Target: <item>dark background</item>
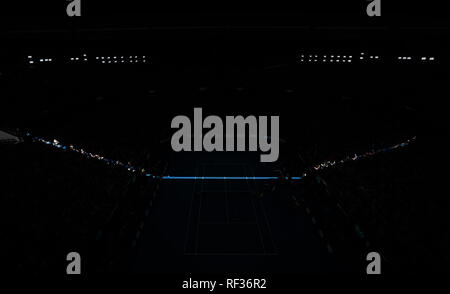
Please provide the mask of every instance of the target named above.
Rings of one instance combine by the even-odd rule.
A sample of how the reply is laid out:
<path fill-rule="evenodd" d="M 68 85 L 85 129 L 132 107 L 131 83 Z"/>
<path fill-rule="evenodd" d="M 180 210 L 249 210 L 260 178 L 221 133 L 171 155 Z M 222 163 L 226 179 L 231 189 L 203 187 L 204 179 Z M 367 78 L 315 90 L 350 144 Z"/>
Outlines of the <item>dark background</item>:
<path fill-rule="evenodd" d="M 263 183 L 179 183 L 150 181 L 79 157 L 28 142 L 14 146 L 2 147 L 3 197 L 6 254 L 14 272 L 64 274 L 66 251 L 75 250 L 87 257 L 87 274 L 110 273 L 199 273 L 263 275 L 309 273 L 313 272 L 365 274 L 365 255 L 371 251 L 382 252 L 386 273 L 448 272 L 448 201 L 445 196 L 448 132 L 447 100 L 449 19 L 444 8 L 432 2 L 382 1 L 382 17 L 369 18 L 364 11 L 368 1 L 318 1 L 314 3 L 241 5 L 227 2 L 212 5 L 167 3 L 146 5 L 127 1 L 123 3 L 82 1 L 82 17 L 68 18 L 65 13 L 66 1 L 7 4 L 1 8 L 0 54 L 1 128 L 22 135 L 28 131 L 35 136 L 59 140 L 149 169 L 156 174 L 189 175 L 271 176 L 280 174 L 299 175 L 317 163 L 396 144 L 416 136 L 418 141 L 404 149 L 314 175 L 301 184 L 278 181 Z M 255 154 L 239 153 L 234 154 L 172 153 L 169 144 L 171 119 L 178 114 L 193 116 L 193 107 L 202 107 L 205 115 L 280 115 L 280 161 L 262 165 Z M 299 63 L 300 54 L 354 55 L 353 64 Z M 147 64 L 98 64 L 93 56 L 148 55 Z M 208 227 L 210 221 L 224 222 L 222 217 L 235 219 L 240 225 L 233 229 Z M 50 64 L 30 64 L 26 60 L 29 55 L 54 59 Z M 90 57 L 87 63 L 70 63 L 67 58 L 85 53 Z M 381 57 L 378 62 L 358 61 L 361 52 Z M 437 61 L 426 63 L 419 61 L 420 56 L 433 56 Z M 253 236 L 253 223 L 247 226 L 246 221 L 257 223 L 260 236 Z M 414 56 L 411 62 L 398 61 L 398 56 Z M 91 223 L 84 221 L 97 213 L 99 220 Z M 311 211 L 317 223 L 312 223 L 307 208 Z M 152 200 L 150 214 L 144 211 Z M 232 209 L 224 213 L 226 204 Z"/>

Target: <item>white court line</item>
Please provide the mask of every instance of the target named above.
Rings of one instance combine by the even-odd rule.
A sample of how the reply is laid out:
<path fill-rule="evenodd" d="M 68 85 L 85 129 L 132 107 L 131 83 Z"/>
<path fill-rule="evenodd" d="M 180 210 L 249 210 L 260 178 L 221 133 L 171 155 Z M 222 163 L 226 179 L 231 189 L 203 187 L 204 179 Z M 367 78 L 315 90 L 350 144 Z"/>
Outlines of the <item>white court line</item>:
<path fill-rule="evenodd" d="M 277 247 L 276 247 L 271 228 L 269 224 L 268 218 L 263 205 L 262 204 L 260 199 L 260 204 L 261 210 L 265 220 L 267 229 L 269 233 L 270 239 L 272 243 L 272 247 L 274 252 L 274 255 L 278 255 L 278 251 Z M 249 169 L 250 173 L 254 176 L 254 173 L 252 169 Z M 256 188 L 256 181 L 254 184 Z"/>
<path fill-rule="evenodd" d="M 250 186 L 248 180 L 246 179 L 247 184 L 249 191 L 248 197 L 250 198 L 254 212 L 254 216 L 256 221 L 261 243 L 263 248 L 264 254 L 266 254 L 267 253 L 262 235 L 262 233 L 260 225 L 258 219 L 258 217 L 255 204 L 250 192 Z M 246 169 L 244 165 L 242 165 L 242 168 L 245 175 L 247 175 L 247 173 Z"/>

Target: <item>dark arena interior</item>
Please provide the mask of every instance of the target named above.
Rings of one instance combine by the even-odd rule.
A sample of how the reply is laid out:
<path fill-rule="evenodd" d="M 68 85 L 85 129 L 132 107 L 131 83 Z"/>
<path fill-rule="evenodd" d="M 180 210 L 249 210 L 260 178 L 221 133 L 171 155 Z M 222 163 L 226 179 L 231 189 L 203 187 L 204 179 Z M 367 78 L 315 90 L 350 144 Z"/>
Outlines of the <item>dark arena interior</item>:
<path fill-rule="evenodd" d="M 323 2 L 296 9 L 288 6 L 243 8 L 229 5 L 221 10 L 210 7 L 147 7 L 129 2 L 107 7 L 83 1 L 81 16 L 68 17 L 65 10 L 70 0 L 2 7 L 0 59 L 0 210 L 2 270 L 12 274 L 90 277 L 106 274 L 140 274 L 174 280 L 171 286 L 182 289 L 187 279 L 195 289 L 195 280 L 215 279 L 225 287 L 225 278 L 265 279 L 267 288 L 275 287 L 275 279 L 314 273 L 368 275 L 448 273 L 450 261 L 449 245 L 448 150 L 448 107 L 450 21 L 437 7 L 422 2 L 422 7 L 401 8 L 383 1 L 382 16 L 368 17 L 366 7 L 371 1 Z M 194 121 L 194 108 L 202 108 L 204 120 L 207 116 L 279 117 L 279 139 L 269 130 L 267 142 L 279 141 L 279 155 L 274 162 L 261 162 L 262 151 L 173 151 L 172 140 L 176 129 L 170 125 L 175 116 L 183 115 Z M 381 267 L 371 266 L 370 252 Z M 71 264 L 80 257 L 81 267 Z M 243 141 L 250 147 L 251 136 Z"/>

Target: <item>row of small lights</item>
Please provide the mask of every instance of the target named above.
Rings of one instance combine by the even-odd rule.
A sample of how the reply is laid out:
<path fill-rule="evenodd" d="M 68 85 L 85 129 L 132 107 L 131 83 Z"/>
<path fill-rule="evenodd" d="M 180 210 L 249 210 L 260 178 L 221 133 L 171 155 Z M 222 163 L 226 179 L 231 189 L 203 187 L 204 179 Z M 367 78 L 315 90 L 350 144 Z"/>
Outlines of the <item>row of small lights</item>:
<path fill-rule="evenodd" d="M 347 63 L 345 62 L 351 63 L 353 56 L 351 55 L 347 56 L 347 55 L 306 55 L 302 54 L 301 57 L 300 62 L 312 62 L 316 63 L 319 62 L 328 63 L 326 62 L 335 63 L 333 62 L 340 63 L 340 62 Z M 138 56 L 131 56 L 127 59 L 126 57 L 122 56 L 97 56 L 95 60 L 101 61 L 101 63 L 140 63 L 138 62 L 146 63 L 146 56 L 142 56 L 140 61 Z M 365 53 L 362 52 L 359 58 L 361 60 L 365 60 L 366 58 L 372 60 L 378 60 L 380 56 L 376 55 L 371 55 L 366 57 Z M 87 54 L 83 54 L 83 57 L 71 57 L 70 60 L 73 61 L 88 61 Z M 40 58 L 35 62 L 44 63 L 53 62 L 52 58 Z M 412 60 L 412 56 L 399 56 L 397 60 Z M 421 61 L 434 61 L 436 57 L 421 57 Z M 32 56 L 28 56 L 28 61 L 30 65 L 35 63 Z"/>
<path fill-rule="evenodd" d="M 380 58 L 380 56 L 376 55 L 370 55 L 367 57 L 364 52 L 361 52 L 360 57 L 359 59 L 362 60 L 368 59 L 371 60 L 379 60 Z"/>
<path fill-rule="evenodd" d="M 83 54 L 82 57 L 72 57 L 71 56 L 70 61 L 82 61 L 86 62 L 88 61 L 87 54 Z"/>
<path fill-rule="evenodd" d="M 354 60 L 352 55 L 323 55 L 303 54 L 301 55 L 300 56 L 300 62 L 304 62 L 315 63 L 319 62 L 326 63 L 350 63 Z M 364 52 L 361 52 L 359 59 L 362 60 L 368 59 L 372 60 L 376 60 L 380 59 L 380 56 L 376 55 L 374 55 L 366 56 Z"/>
<path fill-rule="evenodd" d="M 129 57 L 121 56 L 97 56 L 96 59 L 97 60 L 102 63 L 146 63 L 147 59 L 147 56 L 143 55 L 144 56 L 136 56 L 138 55 L 132 56 L 130 55 Z M 40 62 L 41 63 L 51 62 L 54 60 L 51 58 L 41 58 L 35 61 L 32 55 L 28 56 L 28 64 L 32 64 Z M 84 54 L 80 57 L 70 57 L 70 61 L 75 62 L 87 62 L 88 60 L 87 54 Z"/>
<path fill-rule="evenodd" d="M 435 57 L 421 57 L 420 60 L 423 61 L 434 61 L 435 59 Z M 400 56 L 399 55 L 398 60 L 411 60 L 414 59 L 410 56 Z"/>
<path fill-rule="evenodd" d="M 140 57 L 136 55 L 134 56 L 131 55 L 127 57 L 125 56 L 97 56 L 96 59 L 97 60 L 102 63 L 110 63 L 108 64 L 115 63 L 146 63 L 148 58 L 144 55 Z"/>
<path fill-rule="evenodd" d="M 302 54 L 301 56 L 300 54 L 300 62 L 313 62 L 315 63 L 320 62 L 325 63 L 329 62 L 331 63 L 338 62 L 336 63 L 344 62 L 342 63 L 348 62 L 352 62 L 353 55 L 352 57 L 352 55 L 346 56 L 348 55 L 315 55 L 309 54 L 311 55 L 306 55 Z"/>
<path fill-rule="evenodd" d="M 338 62 L 336 63 L 345 62 L 351 63 L 353 57 L 352 55 L 346 56 L 348 55 L 325 55 L 302 54 L 300 57 L 300 62 L 304 62 L 315 63 L 320 62 L 325 63 L 329 62 L 330 63 Z M 380 55 L 367 55 L 363 52 L 361 52 L 358 60 L 380 60 Z M 421 57 L 420 60 L 423 61 L 434 61 L 436 57 Z M 400 56 L 397 60 L 411 60 L 414 59 L 410 56 Z"/>
<path fill-rule="evenodd" d="M 28 56 L 28 62 L 29 64 L 40 63 L 45 63 L 52 62 L 52 59 L 50 58 L 39 58 L 38 60 L 34 61 L 33 56 Z"/>

